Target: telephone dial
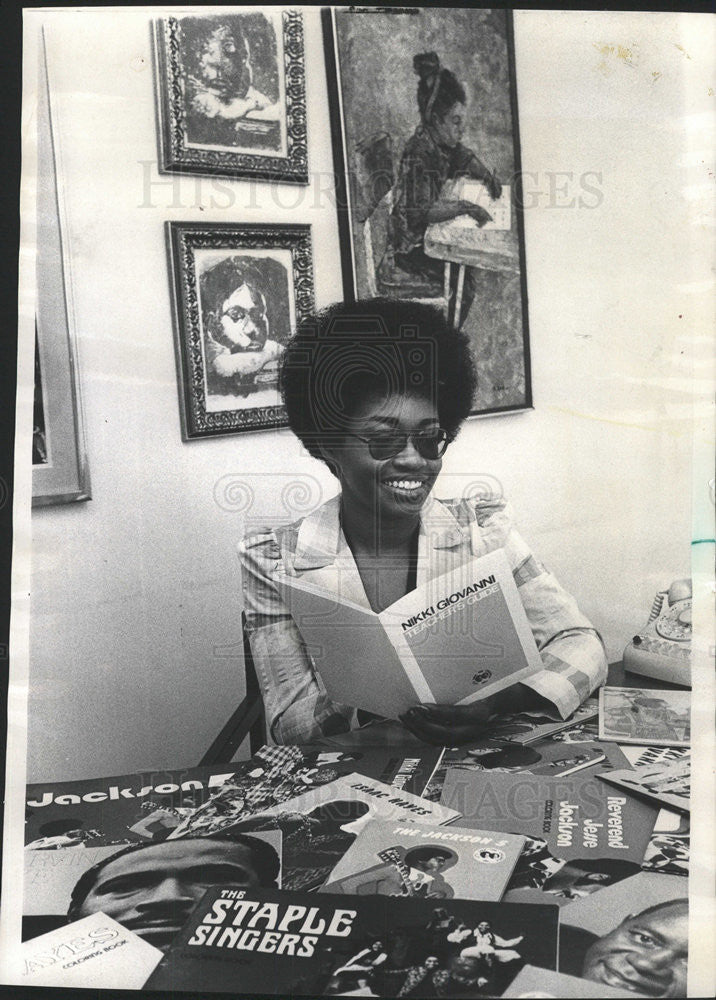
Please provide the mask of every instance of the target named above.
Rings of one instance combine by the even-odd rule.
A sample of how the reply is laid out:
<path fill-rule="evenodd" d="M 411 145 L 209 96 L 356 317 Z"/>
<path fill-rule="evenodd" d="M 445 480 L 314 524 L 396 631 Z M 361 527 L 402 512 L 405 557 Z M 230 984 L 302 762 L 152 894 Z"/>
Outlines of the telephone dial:
<path fill-rule="evenodd" d="M 692 623 L 692 591 L 690 579 L 675 580 L 668 590 L 657 593 L 646 625 L 631 641 L 624 650 L 623 660 L 624 670 L 680 685 L 691 686 L 691 672 L 690 668 Z"/>

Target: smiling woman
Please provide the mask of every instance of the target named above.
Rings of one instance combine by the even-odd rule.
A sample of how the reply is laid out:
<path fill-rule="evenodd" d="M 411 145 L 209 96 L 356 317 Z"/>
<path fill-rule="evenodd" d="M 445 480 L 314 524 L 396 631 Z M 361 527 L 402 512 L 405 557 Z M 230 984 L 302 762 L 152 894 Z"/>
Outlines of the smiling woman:
<path fill-rule="evenodd" d="M 419 740 L 452 745 L 477 738 L 494 713 L 547 703 L 565 718 L 606 678 L 606 663 L 600 640 L 573 600 L 537 562 L 511 525 L 503 501 L 490 498 L 435 499 L 432 492 L 445 452 L 469 412 L 477 381 L 467 339 L 447 324 L 442 313 L 424 304 L 401 300 L 375 299 L 335 306 L 302 324 L 282 355 L 280 384 L 289 424 L 309 453 L 325 463 L 340 482 L 341 493 L 305 518 L 290 525 L 249 535 L 240 545 L 247 627 L 271 733 L 279 743 L 304 743 L 321 739 L 341 742 L 340 734 L 370 727 L 360 738 L 381 742 Z M 329 699 L 276 583 L 283 572 L 379 613 L 424 581 L 499 547 L 505 550 L 546 669 L 494 696 L 464 706 L 417 705 L 400 718 L 400 725 Z"/>

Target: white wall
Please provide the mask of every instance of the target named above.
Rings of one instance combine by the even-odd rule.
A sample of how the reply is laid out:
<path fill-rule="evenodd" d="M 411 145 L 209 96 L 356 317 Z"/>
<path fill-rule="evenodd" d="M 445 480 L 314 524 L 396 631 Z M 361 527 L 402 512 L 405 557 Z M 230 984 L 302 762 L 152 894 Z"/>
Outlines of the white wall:
<path fill-rule="evenodd" d="M 41 21 L 47 24 L 51 82 L 54 90 L 93 495 L 91 502 L 34 512 L 28 781 L 53 780 L 197 763 L 243 693 L 239 577 L 234 547 L 248 519 L 287 516 L 280 492 L 302 478 L 309 494 L 292 493 L 293 508 L 310 507 L 335 490 L 329 473 L 304 455 L 288 430 L 181 443 L 163 221 L 308 221 L 313 227 L 317 303 L 326 304 L 340 295 L 339 246 L 331 202 L 309 190 L 223 181 L 232 197 L 218 196 L 207 179 L 161 177 L 153 166 L 148 199 L 142 161 L 157 162 L 150 34 L 150 8 L 25 14 L 31 38 Z M 519 11 L 515 23 L 523 170 L 538 172 L 528 188 L 545 192 L 525 214 L 534 400 L 534 412 L 470 421 L 446 457 L 443 496 L 462 490 L 466 481 L 495 476 L 512 500 L 522 531 L 603 632 L 613 659 L 645 617 L 655 590 L 689 572 L 691 420 L 690 300 L 685 286 L 698 280 L 690 254 L 684 186 L 700 182 L 699 167 L 680 154 L 689 144 L 684 122 L 684 78 L 700 69 L 683 58 L 680 16 Z M 325 177 L 332 169 L 320 26 L 316 8 L 305 12 L 311 172 Z M 572 171 L 572 194 L 586 171 L 600 171 L 598 207 L 554 207 L 546 171 Z M 243 514 L 232 508 L 231 483 L 250 481 L 254 505 Z"/>

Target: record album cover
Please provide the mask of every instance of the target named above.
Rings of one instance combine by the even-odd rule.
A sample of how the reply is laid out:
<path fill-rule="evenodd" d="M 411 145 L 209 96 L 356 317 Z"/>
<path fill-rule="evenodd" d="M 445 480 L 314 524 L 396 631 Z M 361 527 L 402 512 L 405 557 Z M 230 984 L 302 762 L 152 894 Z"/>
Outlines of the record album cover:
<path fill-rule="evenodd" d="M 245 833 L 257 830 L 279 829 L 283 835 L 284 867 L 284 887 L 299 890 L 317 888 L 322 883 L 365 825 L 374 818 L 411 823 L 445 824 L 460 815 L 455 811 L 354 772 L 259 812 L 244 815 L 224 817 L 220 812 L 214 817 L 204 814 L 199 826 L 187 825 L 174 839 L 208 830 L 231 830 Z M 211 826 L 204 825 L 204 820 L 211 820 Z"/>
<path fill-rule="evenodd" d="M 690 755 L 686 755 L 678 759 L 667 760 L 641 766 L 637 768 L 606 772 L 601 776 L 602 780 L 634 794 L 642 795 L 667 808 L 688 812 L 690 808 L 690 786 L 691 778 Z"/>
<path fill-rule="evenodd" d="M 186 990 L 204 995 L 213 991 L 270 993 L 286 996 L 395 996 L 452 997 L 499 995 L 525 962 L 554 970 L 556 966 L 558 915 L 557 906 L 523 906 L 481 901 L 451 900 L 398 899 L 380 895 L 357 896 L 212 889 L 205 896 L 147 984 L 147 988 L 167 992 Z"/>
<path fill-rule="evenodd" d="M 464 898 L 496 901 L 501 898 L 525 841 L 521 836 L 464 829 L 452 825 L 447 828 L 372 820 L 364 828 L 331 873 L 327 882 L 320 891 L 364 895 L 370 894 L 437 899 Z"/>
<path fill-rule="evenodd" d="M 600 738 L 619 742 L 665 746 L 689 746 L 691 739 L 690 720 L 691 694 L 690 690 L 648 690 L 612 687 L 600 688 L 599 697 Z"/>
<path fill-rule="evenodd" d="M 606 791 L 610 787 L 587 772 L 557 778 L 516 774 L 476 774 L 450 769 L 447 775 L 441 801 L 461 811 L 460 827 L 500 831 L 526 836 L 526 843 L 509 884 L 506 899 L 540 899 L 540 893 L 549 893 L 561 906 L 638 872 L 657 816 L 656 808 L 629 795 Z M 515 891 L 526 892 L 525 896 L 515 897 Z"/>
<path fill-rule="evenodd" d="M 374 747 L 356 747 L 343 750 L 326 747 L 304 745 L 264 746 L 249 760 L 236 765 L 235 770 L 202 806 L 188 814 L 172 831 L 172 835 L 213 830 L 230 824 L 241 818 L 266 810 L 348 774 L 357 773 L 413 795 L 422 794 L 442 755 L 442 748 L 412 745 L 408 746 Z"/>

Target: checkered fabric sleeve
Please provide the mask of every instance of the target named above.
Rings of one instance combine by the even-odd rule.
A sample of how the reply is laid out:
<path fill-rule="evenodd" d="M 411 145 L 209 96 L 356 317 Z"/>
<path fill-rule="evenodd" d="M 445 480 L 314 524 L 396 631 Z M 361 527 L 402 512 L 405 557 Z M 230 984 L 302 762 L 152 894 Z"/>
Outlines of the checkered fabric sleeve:
<path fill-rule="evenodd" d="M 242 572 L 242 582 L 248 635 L 265 710 L 268 730 L 273 740 L 280 744 L 305 744 L 358 727 L 356 709 L 331 701 L 306 651 L 302 638 L 277 589 L 273 576 L 281 561 L 279 546 L 273 531 L 248 536 L 240 543 L 238 549 Z"/>
<path fill-rule="evenodd" d="M 607 675 L 607 662 L 603 643 L 599 634 L 580 610 L 575 600 L 534 556 L 529 547 L 513 526 L 509 505 L 502 500 L 489 503 L 471 501 L 469 511 L 463 505 L 461 521 L 467 516 L 472 521 L 473 551 L 476 555 L 498 548 L 504 548 L 545 669 L 521 682 L 554 705 L 559 717 L 566 719 L 599 687 L 605 683 Z"/>

